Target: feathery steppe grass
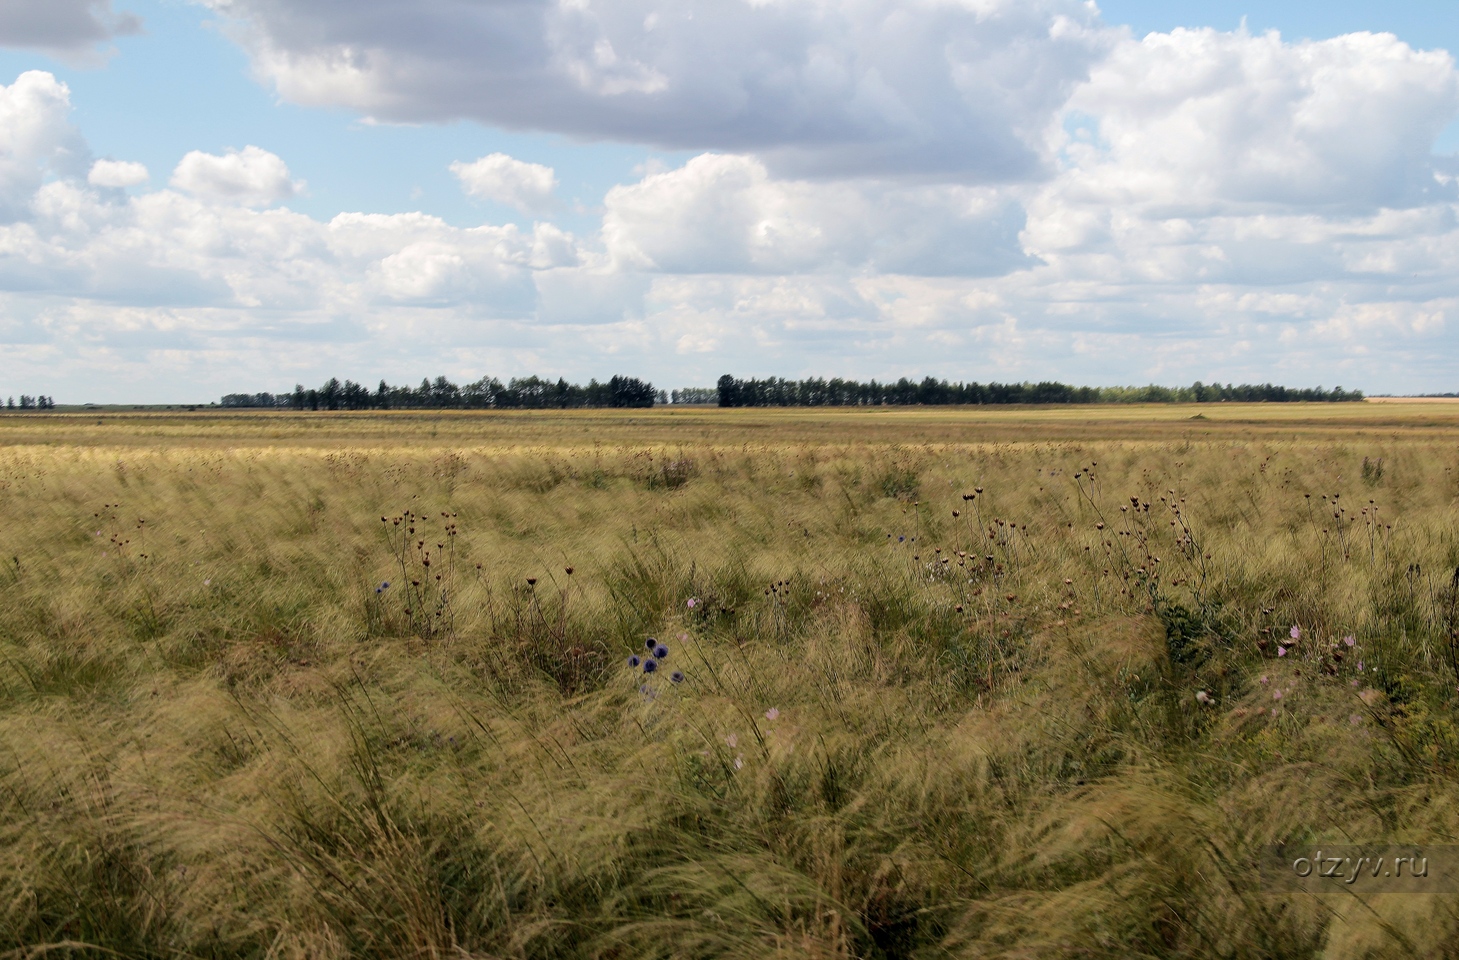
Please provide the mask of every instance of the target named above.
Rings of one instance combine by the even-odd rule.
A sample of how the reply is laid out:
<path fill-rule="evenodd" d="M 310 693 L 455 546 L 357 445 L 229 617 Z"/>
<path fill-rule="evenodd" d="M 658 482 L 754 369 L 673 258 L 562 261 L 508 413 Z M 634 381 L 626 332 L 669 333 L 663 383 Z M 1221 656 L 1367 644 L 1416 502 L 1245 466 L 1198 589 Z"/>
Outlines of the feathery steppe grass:
<path fill-rule="evenodd" d="M 1455 898 L 1397 894 L 1364 903 L 1263 892 L 1252 860 L 1273 840 L 1457 842 L 1459 733 L 1454 726 L 1459 409 L 1328 405 L 1190 407 L 899 411 L 679 411 L 524 414 L 0 416 L 0 955 L 58 952 L 133 957 L 1352 957 L 1453 955 L 1459 920 Z M 661 671 L 648 677 L 625 662 L 651 635 L 672 647 Z"/>

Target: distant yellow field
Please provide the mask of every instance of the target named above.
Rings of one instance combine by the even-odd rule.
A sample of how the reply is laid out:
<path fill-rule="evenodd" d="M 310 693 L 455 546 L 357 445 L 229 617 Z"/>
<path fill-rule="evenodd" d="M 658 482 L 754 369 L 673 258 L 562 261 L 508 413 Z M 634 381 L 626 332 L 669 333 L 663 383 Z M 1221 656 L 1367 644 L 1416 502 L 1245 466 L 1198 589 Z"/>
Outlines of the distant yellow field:
<path fill-rule="evenodd" d="M 1080 440 L 1227 441 L 1240 438 L 1319 439 L 1396 436 L 1444 438 L 1459 435 L 1459 405 L 1391 399 L 1381 403 L 1269 404 L 1181 404 L 1006 407 L 720 409 L 711 407 L 508 412 L 420 411 L 308 413 L 260 412 L 127 413 L 0 415 L 0 446 L 50 445 L 146 447 L 341 446 L 441 448 L 455 446 L 584 448 L 596 444 L 704 444 L 721 447 L 750 443 L 825 444 L 956 444 Z"/>
<path fill-rule="evenodd" d="M 1265 888 L 1253 864 L 1276 841 L 1450 844 L 1459 808 L 1459 407 L 1432 402 L 1027 408 L 321 413 L 54 413 L 0 417 L 0 956 L 55 951 L 146 957 L 762 958 L 1440 956 L 1459 936 L 1457 897 L 1369 897 L 1363 909 Z"/>

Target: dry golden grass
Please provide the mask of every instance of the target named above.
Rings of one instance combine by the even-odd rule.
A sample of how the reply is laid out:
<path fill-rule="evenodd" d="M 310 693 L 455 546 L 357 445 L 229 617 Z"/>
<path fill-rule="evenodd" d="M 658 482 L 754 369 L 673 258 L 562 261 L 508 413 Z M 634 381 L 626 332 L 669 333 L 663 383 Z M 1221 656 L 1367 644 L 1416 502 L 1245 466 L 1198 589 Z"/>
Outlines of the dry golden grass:
<path fill-rule="evenodd" d="M 1389 896 L 1361 906 L 1262 890 L 1253 861 L 1277 839 L 1452 843 L 1459 803 L 1455 659 L 1459 410 L 1442 405 L 1338 404 L 970 410 L 58 415 L 0 416 L 0 951 L 163 957 L 1447 957 L 1459 925 L 1453 896 Z M 651 677 L 625 662 L 653 636 L 672 648 Z"/>

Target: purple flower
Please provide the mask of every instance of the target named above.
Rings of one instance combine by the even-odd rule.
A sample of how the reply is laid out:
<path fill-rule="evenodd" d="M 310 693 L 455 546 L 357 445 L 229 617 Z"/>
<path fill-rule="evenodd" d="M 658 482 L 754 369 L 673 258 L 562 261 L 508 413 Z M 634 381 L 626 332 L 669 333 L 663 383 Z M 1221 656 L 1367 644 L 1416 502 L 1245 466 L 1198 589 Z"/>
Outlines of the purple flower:
<path fill-rule="evenodd" d="M 1284 657 L 1287 653 L 1287 648 L 1279 645 L 1278 648 L 1278 657 Z"/>
<path fill-rule="evenodd" d="M 770 721 L 774 721 L 778 719 L 780 712 L 777 708 L 772 707 L 765 712 L 766 719 Z"/>
<path fill-rule="evenodd" d="M 657 670 L 658 664 L 654 659 L 647 659 L 643 661 L 643 670 L 646 675 L 654 672 Z"/>
<path fill-rule="evenodd" d="M 650 637 L 646 639 L 645 647 L 648 651 L 652 652 L 657 642 L 655 638 Z"/>
<path fill-rule="evenodd" d="M 630 668 L 637 668 L 641 662 L 640 658 L 636 655 L 630 655 L 627 662 Z"/>
<path fill-rule="evenodd" d="M 659 644 L 654 647 L 652 652 L 654 657 L 660 660 L 665 659 L 669 654 L 669 648 L 663 644 Z"/>
<path fill-rule="evenodd" d="M 1343 641 L 1346 646 L 1351 647 L 1355 646 L 1355 636 L 1349 635 L 1345 637 L 1344 636 Z"/>
<path fill-rule="evenodd" d="M 696 607 L 699 601 L 695 598 L 691 598 L 687 600 L 687 608 L 692 610 Z"/>
<path fill-rule="evenodd" d="M 676 670 L 671 674 L 670 678 L 672 683 L 677 684 L 684 682 L 685 677 L 684 672 Z"/>
<path fill-rule="evenodd" d="M 1289 632 L 1289 636 L 1294 640 L 1300 639 L 1301 635 L 1300 629 L 1297 625 L 1293 625 Z"/>

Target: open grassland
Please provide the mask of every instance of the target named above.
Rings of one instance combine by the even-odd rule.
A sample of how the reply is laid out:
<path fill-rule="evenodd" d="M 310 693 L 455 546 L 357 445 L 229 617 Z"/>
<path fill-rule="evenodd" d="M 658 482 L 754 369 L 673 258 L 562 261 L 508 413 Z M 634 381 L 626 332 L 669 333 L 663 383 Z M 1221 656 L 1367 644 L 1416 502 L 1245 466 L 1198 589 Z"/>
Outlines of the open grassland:
<path fill-rule="evenodd" d="M 1389 403 L 859 411 L 692 410 L 502 414 L 55 414 L 0 417 L 0 953 L 143 957 L 814 958 L 1454 956 L 1459 896 L 1315 897 L 1263 890 L 1253 861 L 1273 841 L 1459 843 L 1459 513 L 1459 406 Z M 652 675 L 627 664 L 650 637 L 670 648 Z"/>

